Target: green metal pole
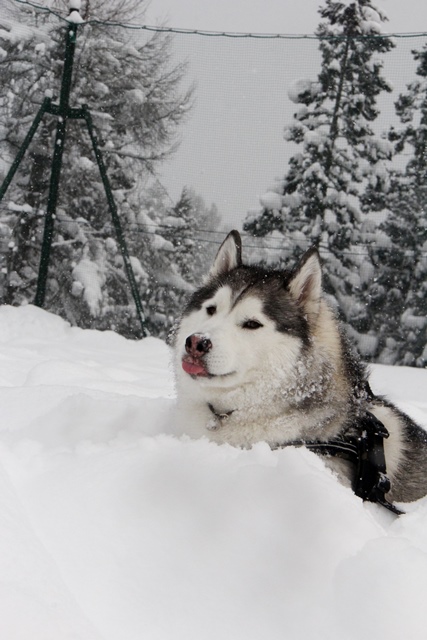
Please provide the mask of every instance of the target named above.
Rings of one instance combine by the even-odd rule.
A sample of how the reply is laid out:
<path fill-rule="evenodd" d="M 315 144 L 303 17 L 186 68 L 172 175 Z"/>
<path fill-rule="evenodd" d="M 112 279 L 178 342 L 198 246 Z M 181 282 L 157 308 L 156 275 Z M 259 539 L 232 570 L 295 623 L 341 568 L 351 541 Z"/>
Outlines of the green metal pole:
<path fill-rule="evenodd" d="M 44 303 L 53 233 L 54 222 L 59 190 L 59 184 L 65 140 L 69 103 L 77 27 L 76 23 L 70 22 L 67 32 L 63 72 L 60 97 L 59 109 L 54 111 L 58 116 L 55 143 L 52 162 L 51 176 L 42 245 L 36 294 L 34 304 L 42 308 Z"/>
<path fill-rule="evenodd" d="M 51 102 L 50 98 L 45 98 L 18 152 L 0 188 L 0 201 L 2 200 L 29 146 L 45 113 L 49 111 Z"/>
<path fill-rule="evenodd" d="M 86 122 L 88 130 L 104 187 L 109 207 L 116 233 L 130 286 L 134 300 L 141 329 L 142 337 L 146 337 L 148 333 L 141 301 L 131 262 L 117 209 L 111 189 L 102 154 L 98 146 L 97 139 L 95 132 L 91 115 L 87 105 L 82 105 L 82 115 Z"/>

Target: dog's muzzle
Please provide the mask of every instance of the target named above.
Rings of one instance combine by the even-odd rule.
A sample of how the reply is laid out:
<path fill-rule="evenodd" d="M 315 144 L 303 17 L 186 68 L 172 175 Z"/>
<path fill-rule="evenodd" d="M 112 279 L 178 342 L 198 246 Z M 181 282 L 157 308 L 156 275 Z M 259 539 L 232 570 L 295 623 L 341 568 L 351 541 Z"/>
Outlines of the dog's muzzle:
<path fill-rule="evenodd" d="M 206 335 L 194 333 L 186 338 L 185 345 L 185 353 L 182 360 L 182 367 L 185 372 L 193 376 L 209 376 L 209 374 L 204 358 L 211 349 L 212 347 L 212 342 Z"/>

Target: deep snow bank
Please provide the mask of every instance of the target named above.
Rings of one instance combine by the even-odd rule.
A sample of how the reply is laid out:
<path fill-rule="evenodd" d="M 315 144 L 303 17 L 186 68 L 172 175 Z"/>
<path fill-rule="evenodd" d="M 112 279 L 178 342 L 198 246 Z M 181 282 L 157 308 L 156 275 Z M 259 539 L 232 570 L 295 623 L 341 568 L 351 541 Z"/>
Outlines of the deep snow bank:
<path fill-rule="evenodd" d="M 168 349 L 162 342 L 151 338 L 135 344 L 112 333 L 82 331 L 39 309 L 0 307 L 0 591 L 0 637 L 15 640 L 66 640 L 215 639 L 358 640 L 362 637 L 425 639 L 427 612 L 424 601 L 427 588 L 427 499 L 410 506 L 406 515 L 398 519 L 374 505 L 366 505 L 338 483 L 319 458 L 304 450 L 271 451 L 262 443 L 249 451 L 173 437 L 173 388 Z M 427 371 L 373 367 L 373 390 L 387 394 L 427 427 Z"/>

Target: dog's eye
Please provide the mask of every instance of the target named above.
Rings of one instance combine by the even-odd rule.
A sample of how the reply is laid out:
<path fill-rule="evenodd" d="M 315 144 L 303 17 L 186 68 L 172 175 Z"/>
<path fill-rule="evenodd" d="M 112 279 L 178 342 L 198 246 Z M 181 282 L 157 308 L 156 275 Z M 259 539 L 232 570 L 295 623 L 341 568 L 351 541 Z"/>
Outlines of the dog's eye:
<path fill-rule="evenodd" d="M 211 305 L 207 307 L 206 306 L 206 311 L 209 316 L 213 316 L 216 312 L 216 307 L 215 305 Z"/>
<path fill-rule="evenodd" d="M 245 321 L 242 325 L 243 328 L 253 330 L 260 328 L 263 326 L 259 321 L 252 319 Z"/>

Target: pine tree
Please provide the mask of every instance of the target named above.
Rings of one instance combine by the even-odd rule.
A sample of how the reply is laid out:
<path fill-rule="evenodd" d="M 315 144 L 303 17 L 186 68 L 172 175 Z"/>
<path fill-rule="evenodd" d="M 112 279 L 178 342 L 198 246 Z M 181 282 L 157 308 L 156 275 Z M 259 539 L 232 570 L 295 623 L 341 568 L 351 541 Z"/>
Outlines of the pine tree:
<path fill-rule="evenodd" d="M 368 237 L 361 198 L 368 182 L 380 191 L 388 185 L 383 162 L 391 157 L 392 145 L 374 135 L 372 124 L 378 115 L 376 100 L 380 93 L 392 89 L 382 75 L 382 56 L 394 47 L 390 38 L 379 36 L 385 16 L 375 9 L 370 0 L 359 0 L 348 3 L 327 0 L 319 10 L 322 19 L 316 33 L 322 58 L 321 71 L 315 81 L 302 79 L 294 83 L 289 92 L 290 99 L 299 105 L 292 124 L 285 128 L 284 140 L 301 145 L 302 149 L 291 157 L 287 173 L 261 200 L 262 212 L 247 217 L 243 229 L 256 236 L 265 236 L 273 232 L 282 234 L 286 257 L 289 253 L 295 259 L 312 244 L 318 245 L 325 264 L 325 283 L 327 291 L 335 298 L 347 322 L 352 326 L 354 337 L 368 330 L 366 281 L 372 276 L 373 269 L 364 246 Z M 368 349 L 365 342 L 365 357 L 376 343 L 370 340 Z"/>
<path fill-rule="evenodd" d="M 201 196 L 197 195 L 193 189 L 184 186 L 180 198 L 172 210 L 173 216 L 165 220 L 170 229 L 165 233 L 165 237 L 169 238 L 175 247 L 175 260 L 180 271 L 188 281 L 194 285 L 198 283 L 208 270 L 207 266 L 213 259 L 218 248 L 212 237 L 212 232 L 218 232 L 221 220 L 215 205 L 208 208 Z"/>
<path fill-rule="evenodd" d="M 181 90 L 186 65 L 171 63 L 171 39 L 160 32 L 150 36 L 94 22 L 79 27 L 71 100 L 72 106 L 88 104 L 94 118 L 115 198 L 126 235 L 138 213 L 140 194 L 162 161 L 175 151 L 179 126 L 191 106 L 192 89 Z M 68 121 L 60 192 L 47 293 L 46 307 L 81 326 L 104 327 L 108 317 L 116 315 L 116 325 L 128 326 L 128 333 L 137 328 L 133 304 L 119 251 L 110 260 L 117 241 L 87 132 L 80 121 Z M 3 84 L 0 88 L 0 142 L 13 158 L 45 94 L 58 90 L 62 71 L 66 23 L 22 5 L 17 8 L 20 25 L 7 15 L 0 35 L 3 52 L 2 67 Z M 3 302 L 18 304 L 33 301 L 39 260 L 43 219 L 47 199 L 50 165 L 56 120 L 46 117 L 7 196 L 11 204 L 3 216 Z M 82 6 L 84 17 L 127 22 L 141 6 L 136 0 L 124 0 L 112 6 L 91 0 Z M 146 300 L 147 268 L 141 261 L 136 275 L 142 298 Z M 131 234 L 128 245 L 134 263 L 138 265 L 139 237 Z M 68 2 L 57 1 L 53 6 L 66 9 Z M 146 314 L 154 310 L 145 302 Z"/>
<path fill-rule="evenodd" d="M 135 190 L 129 200 L 132 215 L 127 226 L 127 237 L 134 256 L 132 260 L 134 271 L 142 281 L 144 294 L 143 302 L 147 328 L 150 334 L 163 338 L 167 336 L 173 324 L 183 307 L 185 299 L 192 290 L 191 285 L 182 274 L 177 259 L 176 248 L 168 236 L 169 227 L 179 228 L 180 220 L 174 215 L 173 208 L 174 204 L 160 183 L 155 182 L 141 191 Z M 113 322 L 115 330 L 124 335 L 128 335 L 126 324 L 126 307 L 124 311 L 120 326 L 117 326 L 117 293 L 114 301 L 104 319 L 107 328 Z M 121 260 L 117 244 L 110 239 L 111 253 L 110 262 L 115 258 L 121 267 Z M 115 284 L 122 291 L 125 284 L 120 281 L 123 275 L 119 268 Z"/>
<path fill-rule="evenodd" d="M 194 248 L 191 258 L 190 268 L 191 272 L 190 281 L 193 283 L 198 284 L 207 273 L 224 238 L 224 231 L 222 227 L 222 219 L 217 207 L 214 203 L 209 206 L 205 203 L 204 199 L 192 189 L 186 188 L 184 189 L 190 200 L 192 211 L 192 216 L 196 223 L 194 231 Z"/>
<path fill-rule="evenodd" d="M 389 191 L 384 194 L 380 205 L 389 211 L 382 228 L 389 246 L 385 249 L 377 251 L 375 257 L 382 271 L 375 288 L 376 305 L 382 309 L 382 314 L 372 317 L 372 323 L 376 325 L 381 347 L 379 361 L 388 364 L 414 365 L 424 367 L 427 363 L 427 131 L 427 45 L 420 51 L 413 51 L 414 59 L 419 63 L 415 73 L 420 77 L 407 85 L 407 91 L 401 95 L 396 103 L 396 112 L 402 123 L 401 128 L 390 128 L 389 138 L 395 145 L 396 153 L 404 153 L 411 156 L 403 171 L 392 171 Z"/>

